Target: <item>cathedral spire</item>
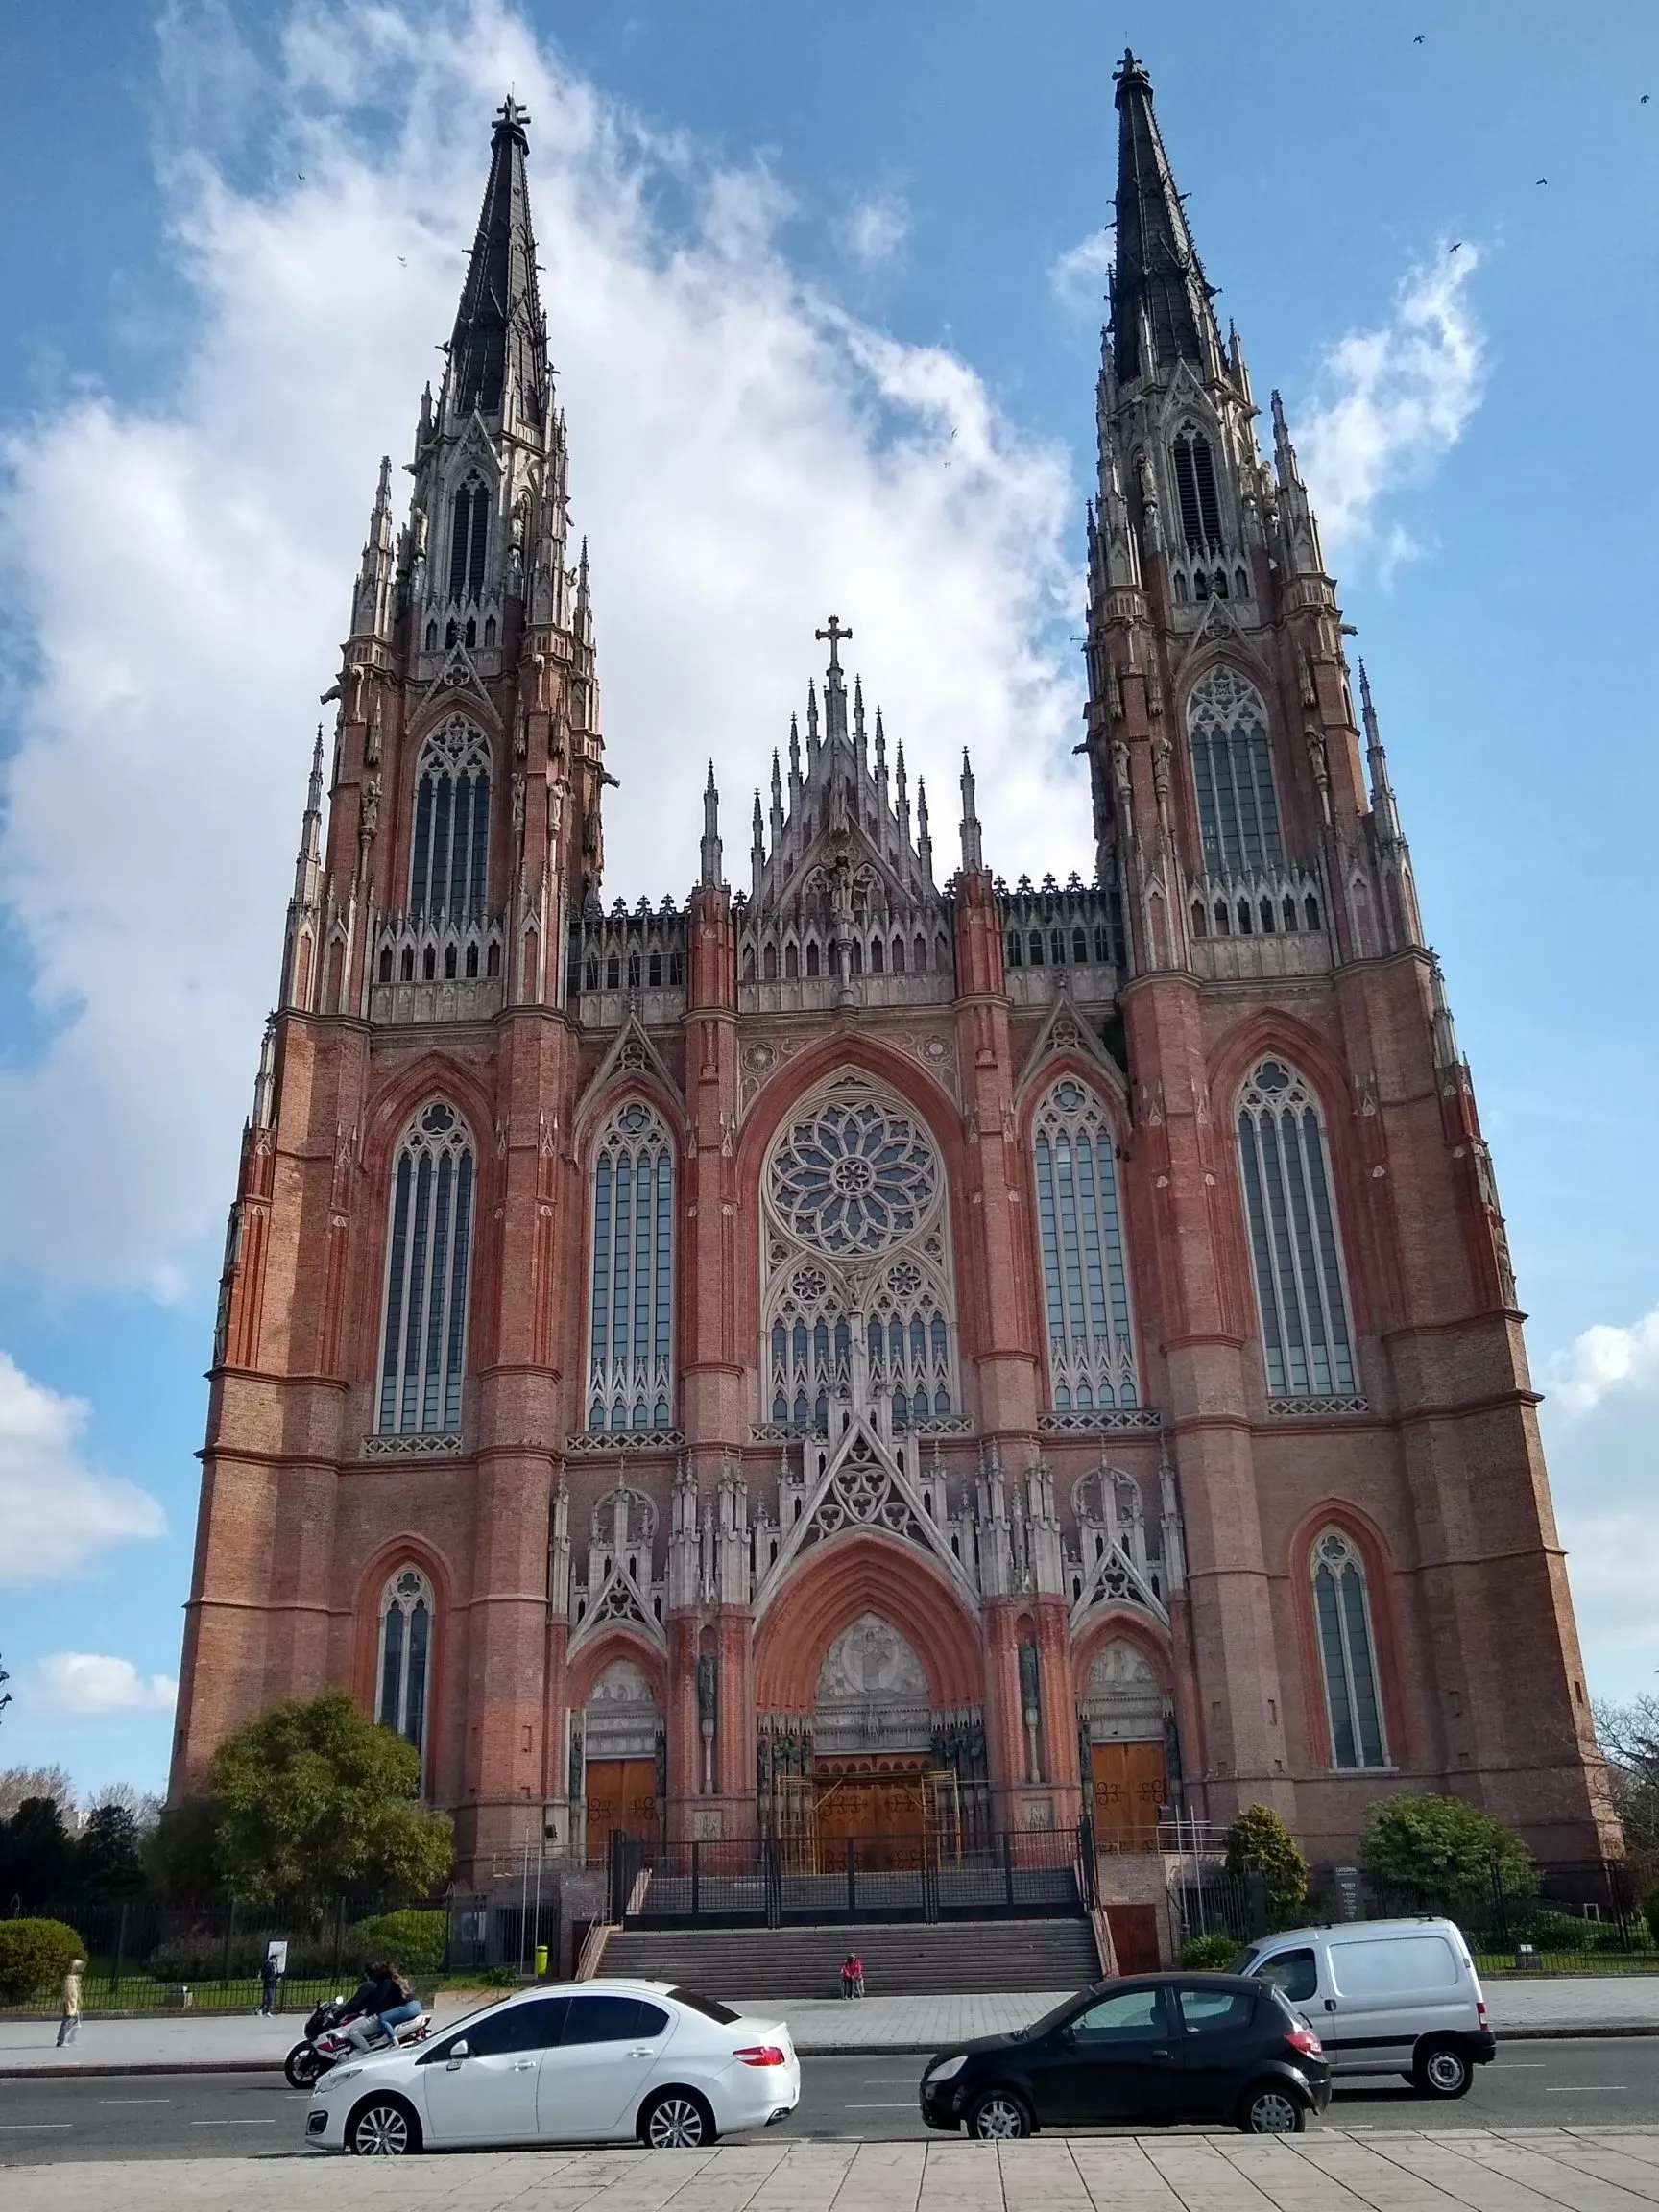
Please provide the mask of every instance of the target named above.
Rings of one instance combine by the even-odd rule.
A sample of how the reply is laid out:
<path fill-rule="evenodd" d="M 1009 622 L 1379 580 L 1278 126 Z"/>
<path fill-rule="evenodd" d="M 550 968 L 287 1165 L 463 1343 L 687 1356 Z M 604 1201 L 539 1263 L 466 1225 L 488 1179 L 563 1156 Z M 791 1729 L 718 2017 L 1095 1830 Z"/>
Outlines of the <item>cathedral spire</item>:
<path fill-rule="evenodd" d="M 1115 372 L 1119 384 L 1187 361 L 1207 378 L 1220 372 L 1221 349 L 1208 284 L 1190 236 L 1153 110 L 1150 79 L 1130 50 L 1115 74 L 1119 123 L 1116 252 L 1111 293 Z"/>
<path fill-rule="evenodd" d="M 446 388 L 447 411 L 452 422 L 477 412 L 507 421 L 516 418 L 541 426 L 545 422 L 548 383 L 545 325 L 539 299 L 536 255 L 526 180 L 528 112 L 510 94 L 497 112 L 493 137 L 491 169 L 451 343 Z"/>
<path fill-rule="evenodd" d="M 712 760 L 710 758 L 704 794 L 704 824 L 700 855 L 700 879 L 703 887 L 716 888 L 722 882 L 723 851 L 718 826 L 719 802 Z"/>
<path fill-rule="evenodd" d="M 983 871 L 982 836 L 981 826 L 977 817 L 975 781 L 968 752 L 965 747 L 960 783 L 961 797 L 960 843 L 963 872 L 967 874 L 976 874 Z"/>

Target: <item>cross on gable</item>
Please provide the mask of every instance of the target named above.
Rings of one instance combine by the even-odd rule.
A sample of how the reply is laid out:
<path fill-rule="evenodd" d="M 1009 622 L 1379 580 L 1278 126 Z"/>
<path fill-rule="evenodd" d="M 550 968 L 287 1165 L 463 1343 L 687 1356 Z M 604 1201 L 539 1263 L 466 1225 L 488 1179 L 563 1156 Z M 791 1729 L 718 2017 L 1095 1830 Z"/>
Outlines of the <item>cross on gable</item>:
<path fill-rule="evenodd" d="M 851 640 L 853 634 L 851 628 L 842 626 L 833 613 L 829 619 L 827 627 L 815 630 L 815 639 L 830 643 L 830 668 L 839 673 L 838 646 L 841 641 Z"/>

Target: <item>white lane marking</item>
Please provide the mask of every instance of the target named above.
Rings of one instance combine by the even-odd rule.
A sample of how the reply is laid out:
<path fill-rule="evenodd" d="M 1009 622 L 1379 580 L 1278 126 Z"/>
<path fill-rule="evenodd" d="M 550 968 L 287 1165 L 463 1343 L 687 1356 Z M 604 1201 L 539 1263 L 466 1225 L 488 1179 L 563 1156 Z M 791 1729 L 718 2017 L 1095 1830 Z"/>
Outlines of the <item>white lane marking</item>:
<path fill-rule="evenodd" d="M 22 2124 L 0 2124 L 0 2131 L 21 2131 L 68 2130 L 74 2125 L 70 2123 L 24 2123 Z"/>
<path fill-rule="evenodd" d="M 275 2119 L 248 2118 L 227 2118 L 228 2119 L 198 2120 L 190 2123 L 193 2127 L 207 2128 L 239 2125 L 277 2125 Z"/>
<path fill-rule="evenodd" d="M 897 2109 L 909 2111 L 918 2109 L 917 2103 L 914 2099 L 894 2103 L 884 2103 L 873 2102 L 855 2103 L 850 2102 L 845 2109 Z"/>
<path fill-rule="evenodd" d="M 101 2099 L 100 2104 L 107 2105 L 159 2105 L 169 2104 L 171 2099 Z"/>
<path fill-rule="evenodd" d="M 1579 2084 L 1575 2085 L 1546 2085 L 1546 2093 L 1561 2094 L 1628 2093 L 1629 2084 Z"/>

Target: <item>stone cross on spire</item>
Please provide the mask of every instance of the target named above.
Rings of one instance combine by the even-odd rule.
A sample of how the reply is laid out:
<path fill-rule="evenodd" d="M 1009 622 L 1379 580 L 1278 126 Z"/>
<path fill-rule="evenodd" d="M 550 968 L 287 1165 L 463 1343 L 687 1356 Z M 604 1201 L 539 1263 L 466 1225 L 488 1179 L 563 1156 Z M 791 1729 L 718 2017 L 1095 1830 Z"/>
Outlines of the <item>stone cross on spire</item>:
<path fill-rule="evenodd" d="M 815 638 L 830 644 L 830 668 L 839 673 L 838 646 L 841 641 L 851 640 L 853 633 L 850 627 L 843 627 L 833 613 L 829 619 L 828 626 L 815 632 Z"/>

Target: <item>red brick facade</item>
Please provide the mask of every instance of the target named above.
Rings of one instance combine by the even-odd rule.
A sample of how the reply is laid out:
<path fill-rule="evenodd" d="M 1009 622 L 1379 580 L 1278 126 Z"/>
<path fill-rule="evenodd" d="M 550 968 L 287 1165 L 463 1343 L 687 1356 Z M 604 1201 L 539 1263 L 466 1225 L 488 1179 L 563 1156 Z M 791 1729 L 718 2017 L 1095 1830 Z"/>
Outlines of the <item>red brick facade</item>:
<path fill-rule="evenodd" d="M 565 436 L 546 368 L 517 112 L 507 108 L 443 393 L 422 404 L 410 520 L 396 534 L 384 470 L 344 653 L 325 839 L 321 736 L 284 953 L 228 1244 L 174 1778 L 188 1791 L 227 1732 L 276 1702 L 339 1684 L 412 1735 L 474 1874 L 537 1836 L 580 1855 L 613 1825 L 705 1839 L 788 1820 L 854 1834 L 948 1814 L 992 1833 L 1070 1824 L 1087 1798 L 1132 1841 L 1166 1806 L 1215 1821 L 1254 1799 L 1277 1806 L 1319 1863 L 1349 1854 L 1370 1805 L 1399 1787 L 1457 1791 L 1520 1825 L 1546 1858 L 1602 1846 L 1586 1695 L 1489 1160 L 1416 901 L 1368 690 L 1357 715 L 1334 591 L 1278 403 L 1274 468 L 1260 460 L 1242 350 L 1216 329 L 1137 65 L 1119 72 L 1118 268 L 1099 389 L 1101 483 L 1091 519 L 1090 753 L 1097 880 L 1010 889 L 989 873 L 964 762 L 960 868 L 936 884 L 926 803 L 844 681 L 834 620 L 826 677 L 756 819 L 749 892 L 728 889 L 710 780 L 698 886 L 683 908 L 601 909 L 603 759 L 587 568 L 565 546 Z"/>

